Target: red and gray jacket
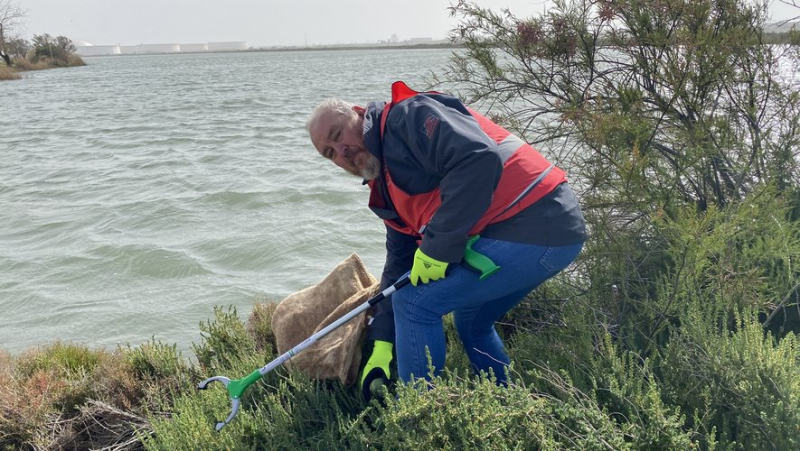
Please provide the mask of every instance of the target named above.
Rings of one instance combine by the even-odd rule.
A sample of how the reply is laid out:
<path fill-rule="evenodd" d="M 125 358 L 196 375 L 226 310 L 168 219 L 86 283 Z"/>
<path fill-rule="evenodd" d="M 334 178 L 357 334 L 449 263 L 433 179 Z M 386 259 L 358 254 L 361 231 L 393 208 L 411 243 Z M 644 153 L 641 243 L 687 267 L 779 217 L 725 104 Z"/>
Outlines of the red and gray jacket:
<path fill-rule="evenodd" d="M 530 206 L 566 181 L 565 172 L 550 163 L 537 151 L 517 137 L 478 113 L 462 105 L 469 118 L 462 118 L 470 125 L 469 117 L 478 127 L 472 127 L 470 135 L 485 134 L 479 142 L 493 144 L 470 152 L 476 146 L 471 143 L 465 145 L 465 155 L 475 154 L 474 161 L 494 159 L 486 168 L 475 164 L 473 171 L 487 170 L 495 176 L 500 165 L 499 178 L 489 190 L 489 183 L 484 183 L 484 194 L 477 199 L 470 195 L 469 185 L 479 182 L 479 176 L 470 181 L 469 171 L 464 171 L 465 177 L 456 178 L 462 186 L 453 186 L 448 179 L 447 163 L 468 164 L 466 160 L 455 155 L 450 161 L 435 161 L 439 165 L 430 172 L 440 183 L 429 183 L 426 190 L 418 188 L 409 193 L 410 186 L 405 189 L 392 175 L 396 170 L 386 158 L 387 121 L 394 109 L 405 101 L 426 96 L 442 95 L 435 93 L 417 93 L 401 82 L 395 82 L 392 87 L 392 101 L 383 107 L 380 119 L 380 135 L 383 140 L 383 176 L 369 182 L 371 191 L 369 205 L 392 228 L 404 234 L 414 236 L 422 240 L 423 251 L 434 258 L 451 263 L 461 261 L 463 246 L 469 236 L 482 233 L 489 225 L 504 221 Z M 452 217 L 450 230 L 456 229 L 464 231 L 462 236 L 449 237 L 455 244 L 448 242 L 435 246 L 436 234 L 426 241 L 428 226 L 434 223 L 440 208 L 448 201 L 458 206 L 478 202 L 481 211 L 480 216 Z M 441 136 L 445 131 L 442 121 L 451 119 L 431 108 L 413 139 L 406 139 L 406 145 L 433 142 L 437 145 L 444 143 L 457 154 L 459 149 L 456 134 Z M 385 215 L 387 209 L 394 209 L 394 215 Z M 420 167 L 424 173 L 424 163 Z"/>
<path fill-rule="evenodd" d="M 582 216 L 561 169 L 552 165 L 535 149 L 501 127 L 468 108 L 456 98 L 438 93 L 416 93 L 400 81 L 392 85 L 392 101 L 388 104 L 372 102 L 367 105 L 364 121 L 364 139 L 366 147 L 382 164 L 382 175 L 370 182 L 370 207 L 387 225 L 387 257 L 381 281 L 382 290 L 410 269 L 418 244 L 428 256 L 450 263 L 461 262 L 467 239 L 475 234 L 504 240 L 546 245 L 570 244 L 586 240 Z M 389 315 L 383 326 L 370 328 L 370 338 L 392 341 L 387 333 L 374 333 L 376 329 L 393 331 Z M 531 214 L 535 209 L 545 210 L 545 215 Z M 569 215 L 576 220 L 560 221 Z"/>

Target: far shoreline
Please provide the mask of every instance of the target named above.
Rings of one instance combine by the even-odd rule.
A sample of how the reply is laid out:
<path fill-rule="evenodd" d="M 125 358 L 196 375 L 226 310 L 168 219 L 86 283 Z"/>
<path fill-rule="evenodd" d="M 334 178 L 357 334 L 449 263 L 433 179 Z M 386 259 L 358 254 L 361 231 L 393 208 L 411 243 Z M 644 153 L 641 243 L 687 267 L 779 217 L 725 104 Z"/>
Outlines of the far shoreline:
<path fill-rule="evenodd" d="M 213 54 L 246 53 L 279 52 L 297 52 L 316 51 L 377 50 L 407 50 L 430 49 L 452 49 L 463 48 L 464 46 L 460 44 L 443 43 L 441 44 L 388 45 L 336 45 L 314 46 L 278 47 L 254 48 L 239 50 L 203 51 L 169 52 L 126 53 L 116 54 L 93 55 L 89 56 L 80 55 L 83 58 L 108 57 L 141 56 L 164 55 Z"/>
<path fill-rule="evenodd" d="M 297 46 L 263 47 L 240 50 L 190 51 L 172 52 L 121 53 L 117 54 L 89 55 L 79 55 L 83 58 L 136 56 L 171 55 L 224 54 L 235 53 L 292 52 L 334 51 L 363 50 L 414 50 L 437 49 L 465 49 L 465 44 L 440 41 L 436 43 L 405 44 L 356 44 Z M 789 33 L 773 33 L 767 32 L 765 36 L 765 45 L 778 45 L 785 44 L 792 45 Z"/>

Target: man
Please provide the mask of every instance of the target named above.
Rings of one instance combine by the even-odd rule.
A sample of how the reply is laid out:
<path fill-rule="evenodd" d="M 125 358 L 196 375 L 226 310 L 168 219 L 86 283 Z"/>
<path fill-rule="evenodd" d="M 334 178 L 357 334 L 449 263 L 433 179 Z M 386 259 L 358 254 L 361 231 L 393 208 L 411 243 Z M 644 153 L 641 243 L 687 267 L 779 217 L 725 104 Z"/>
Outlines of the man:
<path fill-rule="evenodd" d="M 375 376 L 390 376 L 391 348 L 396 347 L 399 379 L 429 378 L 428 352 L 435 375 L 445 363 L 445 338 L 441 317 L 453 311 L 456 328 L 475 371 L 492 371 L 500 384 L 505 382 L 509 359 L 493 324 L 537 286 L 569 265 L 578 255 L 586 238 L 585 224 L 576 199 L 562 171 L 521 140 L 462 104 L 457 98 L 438 93 L 417 93 L 398 81 L 392 87 L 392 103 L 370 102 L 365 108 L 337 99 L 327 99 L 314 110 L 307 126 L 314 147 L 324 157 L 370 186 L 370 208 L 385 222 L 387 257 L 381 280 L 381 291 L 409 272 L 412 285 L 402 288 L 381 304 L 366 335 L 373 348 L 360 379 L 364 389 Z M 480 235 L 471 247 L 497 264 L 501 269 L 486 279 L 462 262 L 468 239 Z"/>

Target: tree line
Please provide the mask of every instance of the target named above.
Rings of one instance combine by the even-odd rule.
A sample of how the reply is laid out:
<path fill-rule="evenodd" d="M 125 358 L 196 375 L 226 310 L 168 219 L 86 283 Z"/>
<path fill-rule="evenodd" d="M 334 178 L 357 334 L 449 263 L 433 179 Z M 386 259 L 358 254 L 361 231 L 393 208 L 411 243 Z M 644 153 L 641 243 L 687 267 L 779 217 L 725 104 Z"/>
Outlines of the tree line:
<path fill-rule="evenodd" d="M 77 61 L 71 61 L 72 56 L 76 49 L 71 40 L 64 36 L 54 37 L 46 33 L 34 36 L 31 42 L 20 35 L 20 30 L 26 12 L 17 3 L 10 0 L 0 0 L 0 57 L 8 68 L 14 66 L 14 59 L 35 65 L 43 62 L 48 66 L 64 66 L 73 64 Z M 23 63 L 21 68 L 33 68 Z"/>

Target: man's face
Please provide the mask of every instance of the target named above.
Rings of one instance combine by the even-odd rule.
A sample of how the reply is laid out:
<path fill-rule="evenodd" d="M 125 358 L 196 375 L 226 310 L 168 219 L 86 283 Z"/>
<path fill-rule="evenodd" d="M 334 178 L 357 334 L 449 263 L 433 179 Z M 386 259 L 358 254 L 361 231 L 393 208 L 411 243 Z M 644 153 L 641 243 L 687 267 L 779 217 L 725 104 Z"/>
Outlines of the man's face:
<path fill-rule="evenodd" d="M 363 126 L 364 108 L 354 107 L 355 115 L 345 115 L 339 112 L 331 111 L 326 111 L 320 115 L 310 128 L 310 134 L 313 145 L 320 154 L 351 174 L 369 180 L 376 178 L 380 171 L 380 162 L 366 149 L 363 139 Z"/>

